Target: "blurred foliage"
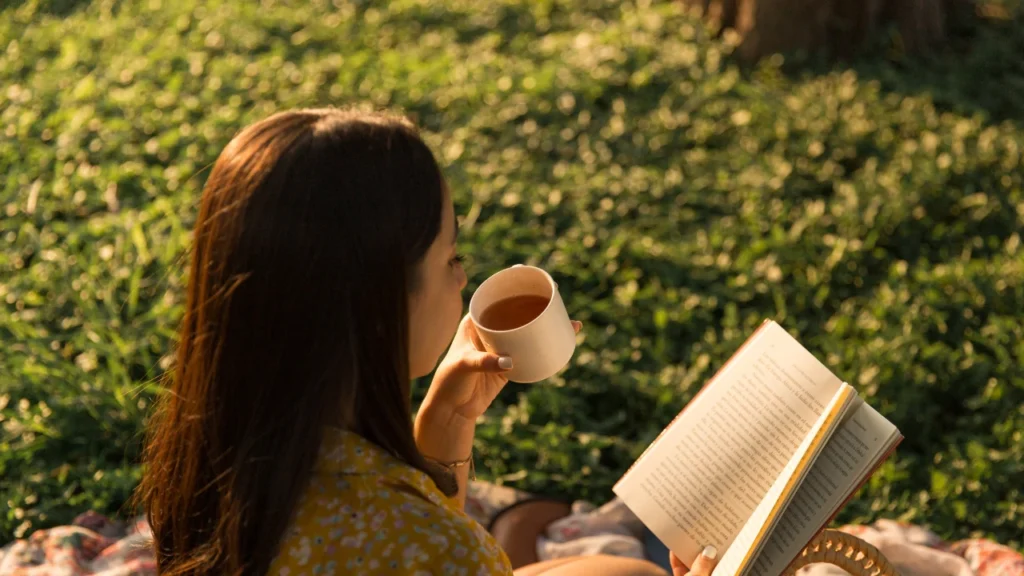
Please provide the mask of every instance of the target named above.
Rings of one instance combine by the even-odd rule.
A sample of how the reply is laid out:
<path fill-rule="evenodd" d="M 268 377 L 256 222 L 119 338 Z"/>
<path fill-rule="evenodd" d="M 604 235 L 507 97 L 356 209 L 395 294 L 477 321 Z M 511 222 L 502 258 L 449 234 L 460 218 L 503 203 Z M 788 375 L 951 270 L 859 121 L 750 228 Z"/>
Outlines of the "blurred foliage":
<path fill-rule="evenodd" d="M 604 501 L 620 474 L 762 319 L 774 316 L 901 428 L 908 439 L 841 515 L 841 522 L 893 517 L 930 526 L 944 537 L 991 536 L 1020 549 L 1024 532 L 1024 377 L 1023 129 L 1021 16 L 977 31 L 969 51 L 950 50 L 941 60 L 909 62 L 885 53 L 861 62 L 791 74 L 780 57 L 745 71 L 733 65 L 728 38 L 720 42 L 673 2 L 598 0 L 392 0 L 241 1 L 237 0 L 17 0 L 0 11 L 0 417 L 0 541 L 64 521 L 87 508 L 118 513 L 135 484 L 141 428 L 180 319 L 185 254 L 206 169 L 240 126 L 286 107 L 357 104 L 400 109 L 419 119 L 456 192 L 473 288 L 490 273 L 515 262 L 541 264 L 556 276 L 572 314 L 587 326 L 571 368 L 544 385 L 510 385 L 478 428 L 478 468 L 483 476 L 530 490 Z"/>

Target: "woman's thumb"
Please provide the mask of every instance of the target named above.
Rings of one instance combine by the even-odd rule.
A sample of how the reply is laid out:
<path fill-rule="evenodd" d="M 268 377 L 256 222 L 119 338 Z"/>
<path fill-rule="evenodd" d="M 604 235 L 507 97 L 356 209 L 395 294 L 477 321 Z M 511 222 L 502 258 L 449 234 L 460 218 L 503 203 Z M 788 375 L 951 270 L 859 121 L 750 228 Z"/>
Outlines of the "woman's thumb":
<path fill-rule="evenodd" d="M 717 549 L 713 546 L 706 546 L 691 566 L 687 576 L 710 576 L 717 562 Z"/>
<path fill-rule="evenodd" d="M 501 356 L 492 353 L 480 351 L 470 351 L 462 357 L 460 364 L 464 367 L 472 371 L 485 372 L 502 373 L 512 369 L 513 365 L 511 357 Z"/>

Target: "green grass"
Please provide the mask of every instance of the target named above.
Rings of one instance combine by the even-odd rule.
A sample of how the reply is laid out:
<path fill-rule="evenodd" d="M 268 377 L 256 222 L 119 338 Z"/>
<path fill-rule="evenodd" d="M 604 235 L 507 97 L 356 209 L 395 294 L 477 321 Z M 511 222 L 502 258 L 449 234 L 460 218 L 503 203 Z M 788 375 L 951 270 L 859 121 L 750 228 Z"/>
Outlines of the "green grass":
<path fill-rule="evenodd" d="M 0 12 L 0 473 L 0 541 L 68 520 L 88 508 L 117 513 L 138 480 L 139 435 L 180 318 L 189 233 L 206 169 L 239 127 L 285 107 L 353 103 L 406 110 L 423 124 L 456 193 L 470 265 L 471 289 L 492 272 L 512 263 L 538 263 L 554 273 L 573 316 L 586 322 L 586 337 L 567 373 L 541 386 L 510 385 L 478 429 L 478 470 L 486 477 L 531 490 L 603 500 L 623 470 L 764 317 L 775 317 L 904 431 L 906 442 L 839 517 L 843 522 L 895 517 L 929 526 L 945 537 L 990 536 L 1019 548 L 1024 544 L 1024 326 L 1024 253 L 1022 249 L 1024 117 L 1021 17 L 988 24 L 935 59 L 913 61 L 884 50 L 849 65 L 811 64 L 794 73 L 778 57 L 746 71 L 732 61 L 730 49 L 672 2 L 589 0 L 304 1 L 182 0 L 17 0 Z"/>

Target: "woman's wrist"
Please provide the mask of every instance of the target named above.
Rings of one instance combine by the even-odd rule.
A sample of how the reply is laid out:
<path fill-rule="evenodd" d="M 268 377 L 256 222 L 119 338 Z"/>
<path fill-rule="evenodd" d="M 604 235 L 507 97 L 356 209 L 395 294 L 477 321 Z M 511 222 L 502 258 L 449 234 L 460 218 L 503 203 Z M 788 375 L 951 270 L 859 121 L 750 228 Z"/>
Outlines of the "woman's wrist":
<path fill-rule="evenodd" d="M 416 416 L 414 431 L 417 447 L 424 456 L 438 462 L 445 463 L 461 461 L 471 456 L 476 422 L 444 406 L 423 405 Z"/>

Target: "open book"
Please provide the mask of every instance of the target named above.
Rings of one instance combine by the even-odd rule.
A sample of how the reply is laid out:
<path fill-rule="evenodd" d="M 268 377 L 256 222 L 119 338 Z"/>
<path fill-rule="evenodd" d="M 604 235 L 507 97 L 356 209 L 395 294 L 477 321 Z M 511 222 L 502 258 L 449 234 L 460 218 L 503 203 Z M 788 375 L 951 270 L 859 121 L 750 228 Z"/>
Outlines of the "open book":
<path fill-rule="evenodd" d="M 662 542 L 689 566 L 706 545 L 716 546 L 720 560 L 714 576 L 779 576 L 903 439 L 896 427 L 865 402 L 778 324 L 770 320 L 762 324 L 630 468 L 614 487 L 614 492 Z"/>

